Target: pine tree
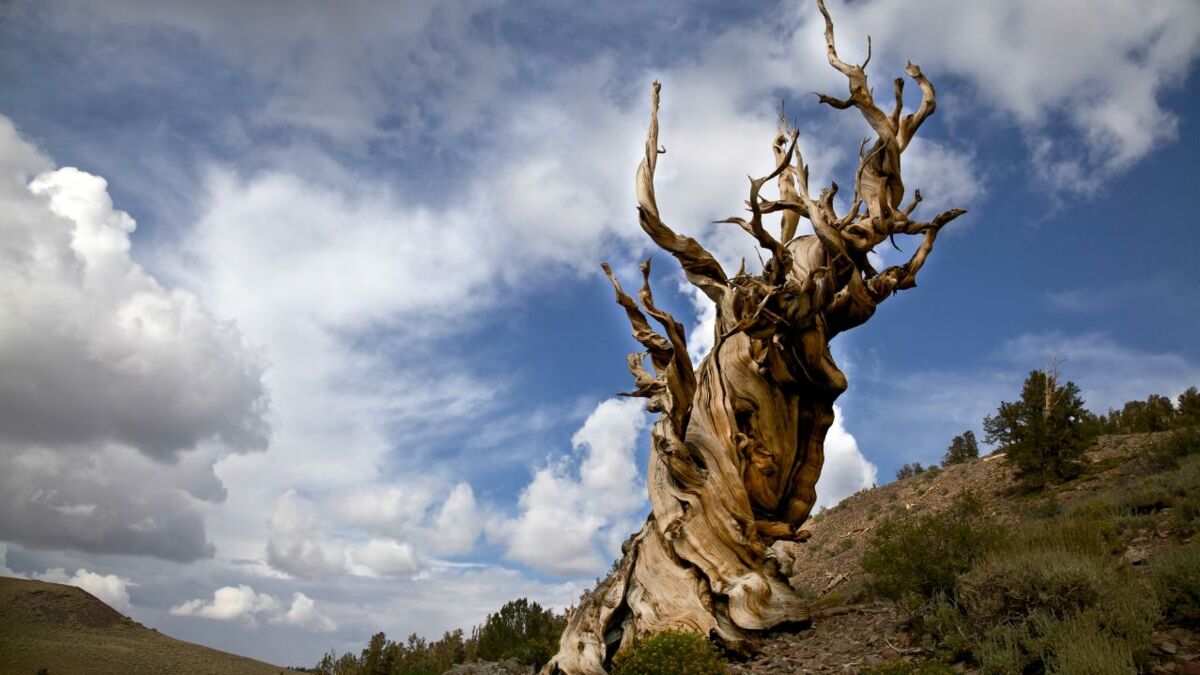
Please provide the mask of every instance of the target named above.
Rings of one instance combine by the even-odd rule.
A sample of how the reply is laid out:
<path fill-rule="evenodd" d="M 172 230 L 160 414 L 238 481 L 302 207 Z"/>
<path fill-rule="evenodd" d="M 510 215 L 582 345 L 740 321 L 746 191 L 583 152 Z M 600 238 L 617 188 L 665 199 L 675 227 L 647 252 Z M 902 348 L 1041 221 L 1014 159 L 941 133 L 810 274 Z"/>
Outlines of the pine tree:
<path fill-rule="evenodd" d="M 961 435 L 955 437 L 951 443 L 946 454 L 943 459 L 942 466 L 963 463 L 979 457 L 979 451 L 975 435 L 972 430 L 967 430 Z"/>
<path fill-rule="evenodd" d="M 1177 401 L 1177 420 L 1178 426 L 1187 426 L 1200 425 L 1200 391 L 1194 386 L 1189 388 L 1178 396 Z"/>
<path fill-rule="evenodd" d="M 1051 480 L 1065 480 L 1078 475 L 1083 452 L 1094 437 L 1096 427 L 1093 416 L 1086 410 L 1078 388 L 1073 382 L 1058 383 L 1057 366 L 1048 371 L 1031 371 L 1024 384 L 1020 401 L 1001 403 L 995 415 L 984 418 L 985 441 L 999 444 L 1011 462 L 1017 467 L 1018 477 L 1032 485 L 1041 485 Z"/>

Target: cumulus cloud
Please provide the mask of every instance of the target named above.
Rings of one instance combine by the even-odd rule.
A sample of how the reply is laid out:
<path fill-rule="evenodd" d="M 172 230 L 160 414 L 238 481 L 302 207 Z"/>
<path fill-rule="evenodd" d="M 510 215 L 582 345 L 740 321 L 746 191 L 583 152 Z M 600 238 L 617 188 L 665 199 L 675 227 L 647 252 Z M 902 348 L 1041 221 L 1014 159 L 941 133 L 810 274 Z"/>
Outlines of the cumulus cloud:
<path fill-rule="evenodd" d="M 483 517 L 470 485 L 466 483 L 458 483 L 446 499 L 434 522 L 435 529 L 430 537 L 430 547 L 436 552 L 448 555 L 461 555 L 471 551 L 483 531 Z"/>
<path fill-rule="evenodd" d="M 413 546 L 410 543 L 384 539 L 372 539 L 364 545 L 354 550 L 351 554 L 353 566 L 359 573 L 371 576 L 398 576 L 415 573 L 422 565 Z"/>
<path fill-rule="evenodd" d="M 267 559 L 270 564 L 281 571 L 303 578 L 332 576 L 343 573 L 347 566 L 347 557 L 344 549 L 339 543 L 330 541 L 324 537 L 322 527 L 318 520 L 316 509 L 312 501 L 300 495 L 294 490 L 289 490 L 280 497 L 270 520 L 270 534 L 267 545 Z"/>
<path fill-rule="evenodd" d="M 178 616 L 194 616 L 224 621 L 241 620 L 251 624 L 255 622 L 255 615 L 276 612 L 279 608 L 279 602 L 270 595 L 255 592 L 250 586 L 242 584 L 236 587 L 228 586 L 215 590 L 212 600 L 194 599 L 169 608 L 170 614 Z"/>
<path fill-rule="evenodd" d="M 240 584 L 236 586 L 225 586 L 214 591 L 212 600 L 192 599 L 171 607 L 169 611 L 171 615 L 197 617 L 221 621 L 239 621 L 254 627 L 260 619 L 266 619 L 269 623 L 289 625 L 313 632 L 329 632 L 337 629 L 337 623 L 319 609 L 315 601 L 301 592 L 293 592 L 291 605 L 286 605 L 270 594 L 257 592 L 248 585 Z"/>
<path fill-rule="evenodd" d="M 419 485 L 407 488 L 392 486 L 378 489 L 358 490 L 334 503 L 334 509 L 345 522 L 374 532 L 399 537 L 408 537 L 420 528 L 433 502 L 433 490 Z"/>
<path fill-rule="evenodd" d="M 259 354 L 247 344 L 233 324 L 216 319 L 193 293 L 164 286 L 131 258 L 132 217 L 113 207 L 104 179 L 70 167 L 53 170 L 50 161 L 18 135 L 10 120 L 0 116 L 0 202 L 0 235 L 6 243 L 0 254 L 0 315 L 10 318 L 0 323 L 0 411 L 0 535 L 15 541 L 96 551 L 138 553 L 185 560 L 211 554 L 198 503 L 223 499 L 224 489 L 212 470 L 221 455 L 262 449 L 267 443 L 267 397 L 262 384 L 264 365 Z"/>
<path fill-rule="evenodd" d="M 275 623 L 281 623 L 298 627 L 315 632 L 330 632 L 337 629 L 337 624 L 330 618 L 318 610 L 314 601 L 302 592 L 294 592 L 292 603 L 286 612 L 270 620 Z"/>
<path fill-rule="evenodd" d="M 645 510 L 644 486 L 634 462 L 637 441 L 646 424 L 646 416 L 639 399 L 609 399 L 599 404 L 572 439 L 573 448 L 587 452 L 576 472 L 563 463 L 539 469 L 519 497 L 520 514 L 514 519 L 500 524 L 492 535 L 507 542 L 506 557 L 544 571 L 563 576 L 601 573 L 611 558 L 618 554 L 621 541 L 637 527 L 636 518 Z"/>
<path fill-rule="evenodd" d="M 835 505 L 843 499 L 865 488 L 869 488 L 875 485 L 878 468 L 863 456 L 854 437 L 846 431 L 843 412 L 841 406 L 834 406 L 834 421 L 827 435 L 824 447 L 825 459 L 821 475 L 816 486 L 817 501 L 815 506 L 819 508 Z"/>
<path fill-rule="evenodd" d="M 27 183 L 17 171 L 5 176 L 0 192 L 7 206 L 0 225 L 6 243 L 0 279 L 0 312 L 14 319 L 0 324 L 0 366 L 7 375 L 0 384 L 0 438 L 16 442 L 54 446 L 104 441 L 128 445 L 156 458 L 169 458 L 210 438 L 233 450 L 261 449 L 267 443 L 266 398 L 261 382 L 263 363 L 231 324 L 215 319 L 191 292 L 164 287 L 130 258 L 130 238 L 136 224 L 128 214 L 113 208 L 105 179 L 68 167 L 41 173 Z M 0 153 L 22 155 L 33 153 L 6 118 L 0 121 Z"/>

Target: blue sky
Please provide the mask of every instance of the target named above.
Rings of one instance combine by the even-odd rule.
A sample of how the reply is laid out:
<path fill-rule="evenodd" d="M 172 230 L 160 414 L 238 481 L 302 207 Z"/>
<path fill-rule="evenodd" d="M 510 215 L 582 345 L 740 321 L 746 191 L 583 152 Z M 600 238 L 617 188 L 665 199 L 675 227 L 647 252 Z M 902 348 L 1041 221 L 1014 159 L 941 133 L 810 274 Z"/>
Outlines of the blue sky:
<path fill-rule="evenodd" d="M 609 260 L 628 285 L 651 248 L 636 224 L 632 180 L 645 131 L 650 81 L 664 82 L 659 197 L 668 223 L 703 240 L 730 269 L 755 250 L 741 231 L 710 223 L 740 210 L 748 174 L 767 174 L 776 108 L 782 100 L 816 180 L 850 183 L 855 149 L 867 130 L 858 116 L 818 108 L 812 90 L 840 94 L 846 85 L 825 61 L 815 8 L 806 3 L 614 3 L 565 9 L 558 3 L 356 3 L 336 11 L 318 2 L 8 2 L 0 11 L 0 225 L 5 263 L 0 273 L 0 569 L 79 584 L 168 634 L 286 664 L 311 664 L 326 648 L 355 649 L 373 632 L 441 634 L 522 595 L 563 607 L 600 575 L 644 514 L 645 413 L 613 394 L 629 387 L 623 356 L 634 347 L 598 262 Z M 831 4 L 844 57 L 861 61 L 868 31 L 876 50 L 868 73 L 882 89 L 911 57 L 938 86 L 939 109 L 905 156 L 905 184 L 923 189 L 926 213 L 956 205 L 971 211 L 942 235 L 917 287 L 887 302 L 867 325 L 836 339 L 833 351 L 849 377 L 819 494 L 824 504 L 889 477 L 904 462 L 936 463 L 951 438 L 1018 393 L 1024 374 L 1058 356 L 1094 410 L 1200 383 L 1200 240 L 1189 198 L 1200 186 L 1194 158 L 1200 143 L 1200 12 L 1195 3 L 865 1 Z M 703 351 L 703 306 L 666 255 L 655 254 L 655 292 L 689 327 L 697 356 Z"/>

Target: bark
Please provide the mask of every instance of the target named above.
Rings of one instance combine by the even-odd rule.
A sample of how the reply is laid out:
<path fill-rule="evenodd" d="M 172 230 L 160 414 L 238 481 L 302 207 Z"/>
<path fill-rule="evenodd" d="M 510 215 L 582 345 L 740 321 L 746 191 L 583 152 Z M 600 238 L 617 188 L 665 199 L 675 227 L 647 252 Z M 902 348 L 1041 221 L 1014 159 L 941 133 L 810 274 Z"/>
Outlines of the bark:
<path fill-rule="evenodd" d="M 836 182 L 812 197 L 795 130 L 784 121 L 772 145 L 776 168 L 767 176 L 749 181 L 748 216 L 726 219 L 751 235 L 768 256 L 760 273 L 728 276 L 713 255 L 694 239 L 678 234 L 662 221 L 655 196 L 654 176 L 661 149 L 658 140 L 659 83 L 654 84 L 645 154 L 636 175 L 639 220 L 647 235 L 680 263 L 687 278 L 715 303 L 717 311 L 715 346 L 695 369 L 687 355 L 683 325 L 655 305 L 649 282 L 650 261 L 642 264 L 643 282 L 636 300 L 626 292 L 607 265 L 603 267 L 643 349 L 627 360 L 637 388 L 626 395 L 644 397 L 649 411 L 660 414 L 652 429 L 647 483 L 652 512 L 643 528 L 625 543 L 622 557 L 610 575 L 573 610 L 558 652 L 542 673 L 602 674 L 614 655 L 640 637 L 667 629 L 691 630 L 711 637 L 733 652 L 752 653 L 760 631 L 810 618 L 807 605 L 779 571 L 770 546 L 778 540 L 804 541 L 803 525 L 814 506 L 826 434 L 833 420 L 833 403 L 848 383 L 828 350 L 833 336 L 868 321 L 878 304 L 898 291 L 913 287 L 941 228 L 964 212 L 954 208 L 925 223 L 909 219 L 921 200 L 919 191 L 902 207 L 901 155 L 922 123 L 935 109 L 935 89 L 915 64 L 905 69 L 922 93 L 917 111 L 903 116 L 903 80 L 895 81 L 895 108 L 887 114 L 874 103 L 863 65 L 846 64 L 837 56 L 832 22 L 821 0 L 817 2 L 825 21 L 828 62 L 847 77 L 850 92 L 845 100 L 818 94 L 821 103 L 860 112 L 877 137 L 872 145 L 861 149 L 851 206 L 843 215 L 835 211 Z M 896 235 L 919 235 L 922 241 L 907 263 L 876 272 L 867 261 L 867 252 Z M 773 202 L 759 195 L 763 185 L 777 180 L 779 199 Z M 777 239 L 763 223 L 770 214 L 780 214 Z M 797 234 L 802 218 L 812 224 L 812 234 Z"/>

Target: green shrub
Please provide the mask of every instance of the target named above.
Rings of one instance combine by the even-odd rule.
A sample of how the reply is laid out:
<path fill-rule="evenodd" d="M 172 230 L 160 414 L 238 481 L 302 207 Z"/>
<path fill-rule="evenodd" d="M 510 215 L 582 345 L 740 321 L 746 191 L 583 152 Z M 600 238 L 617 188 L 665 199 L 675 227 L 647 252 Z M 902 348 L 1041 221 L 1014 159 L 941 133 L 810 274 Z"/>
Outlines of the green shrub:
<path fill-rule="evenodd" d="M 1147 456 L 1147 462 L 1152 470 L 1163 470 L 1177 467 L 1182 459 L 1200 453 L 1200 427 L 1192 427 L 1178 429 L 1156 445 Z"/>
<path fill-rule="evenodd" d="M 918 601 L 953 592 L 957 578 L 988 550 L 1001 540 L 1002 532 L 998 526 L 981 521 L 982 505 L 976 496 L 966 494 L 944 513 L 885 521 L 876 531 L 866 547 L 862 561 L 863 568 L 871 577 L 870 588 L 883 597 L 896 600 L 907 598 Z"/>
<path fill-rule="evenodd" d="M 1037 549 L 1019 549 L 988 557 L 961 578 L 959 599 L 970 616 L 979 623 L 997 623 L 1014 616 L 1028 616 L 1039 608 L 1058 618 L 1098 603 L 1106 585 L 1116 582 L 1108 566 L 1099 564 L 1089 556 L 1069 551 Z"/>
<path fill-rule="evenodd" d="M 951 598 L 943 594 L 939 594 L 925 603 L 913 619 L 912 626 L 916 634 L 932 636 L 940 651 L 953 662 L 971 657 L 976 641 L 976 630 L 967 620 L 958 606 Z"/>
<path fill-rule="evenodd" d="M 1194 491 L 1177 501 L 1171 516 L 1171 525 L 1174 530 L 1185 537 L 1193 535 L 1200 531 L 1200 491 Z"/>
<path fill-rule="evenodd" d="M 1144 662 L 1150 646 L 1150 636 L 1159 612 L 1152 594 L 1110 559 L 1081 550 L 1058 548 L 1020 548 L 1012 545 L 989 555 L 960 579 L 958 602 L 968 620 L 983 636 L 976 655 L 986 672 L 1019 672 L 1032 665 L 1050 663 L 1053 657 L 1063 659 L 1065 664 L 1086 663 L 1111 654 L 1129 655 L 1122 663 Z M 1095 635 L 1082 643 L 1079 636 L 1086 631 Z M 1053 672 L 1089 672 L 1075 669 Z"/>
<path fill-rule="evenodd" d="M 1053 645 L 1053 653 L 1047 658 L 1050 672 L 1065 675 L 1126 675 L 1137 671 L 1133 653 L 1125 641 L 1115 639 L 1099 630 L 1093 622 L 1078 617 L 1061 622 L 1055 627 L 1050 641 Z"/>
<path fill-rule="evenodd" d="M 1028 521 L 1013 530 L 1007 546 L 1013 550 L 1052 549 L 1099 555 L 1117 553 L 1124 549 L 1117 523 L 1118 518 L 1112 510 L 1107 508 L 1092 510 L 1082 509 L 1072 510 L 1068 515 L 1041 521 Z"/>
<path fill-rule="evenodd" d="M 728 670 L 713 644 L 704 637 L 691 632 L 670 630 L 660 633 L 634 643 L 614 658 L 613 675 L 725 675 Z"/>
<path fill-rule="evenodd" d="M 1046 619 L 1042 613 L 1038 613 L 1017 624 L 1001 624 L 990 626 L 983 630 L 974 653 L 983 673 L 991 675 L 1007 675 L 1024 672 L 1037 661 L 1038 657 L 1045 649 L 1043 640 L 1039 637 L 1043 631 L 1043 625 L 1053 621 Z"/>
<path fill-rule="evenodd" d="M 1062 507 L 1060 503 L 1052 497 L 1045 497 L 1032 503 L 1025 509 L 1025 513 L 1032 518 L 1052 518 L 1062 513 Z"/>
<path fill-rule="evenodd" d="M 1151 582 L 1167 619 L 1173 622 L 1191 625 L 1200 625 L 1200 544 L 1189 544 L 1164 554 L 1152 561 L 1150 568 Z"/>

